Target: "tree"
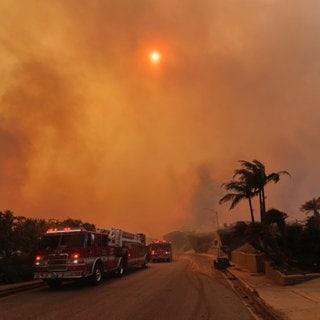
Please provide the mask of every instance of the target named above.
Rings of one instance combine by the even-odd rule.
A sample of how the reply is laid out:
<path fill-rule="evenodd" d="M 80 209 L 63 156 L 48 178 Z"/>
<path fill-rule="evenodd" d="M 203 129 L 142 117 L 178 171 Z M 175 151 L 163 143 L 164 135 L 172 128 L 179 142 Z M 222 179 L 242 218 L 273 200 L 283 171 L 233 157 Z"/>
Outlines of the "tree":
<path fill-rule="evenodd" d="M 14 216 L 12 212 L 8 210 L 4 211 L 5 212 L 0 211 L 0 255 L 4 255 L 6 257 L 10 256 L 10 255 L 13 250 L 13 244 L 12 233 L 14 221 Z"/>
<path fill-rule="evenodd" d="M 228 191 L 232 191 L 234 192 L 230 193 L 227 194 L 219 200 L 219 204 L 220 204 L 231 201 L 231 203 L 230 210 L 237 206 L 237 204 L 241 201 L 247 198 L 249 205 L 251 218 L 251 222 L 254 223 L 254 218 L 252 202 L 252 198 L 253 196 L 250 185 L 246 184 L 245 181 L 239 181 L 233 180 L 228 183 L 226 183 L 222 184 L 222 188 L 223 187 Z"/>
<path fill-rule="evenodd" d="M 235 169 L 233 179 L 231 182 L 221 185 L 228 191 L 235 191 L 232 193 L 226 194 L 219 202 L 220 204 L 226 202 L 231 201 L 231 205 L 230 209 L 234 208 L 240 201 L 244 199 L 248 199 L 249 203 L 251 217 L 251 221 L 254 222 L 253 210 L 252 203 L 252 197 L 259 195 L 260 215 L 261 221 L 263 221 L 265 217 L 266 213 L 265 192 L 265 186 L 270 182 L 277 183 L 280 179 L 280 175 L 284 174 L 291 175 L 286 171 L 280 171 L 275 173 L 267 174 L 264 166 L 259 160 L 254 160 L 251 162 L 243 160 L 239 160 L 241 167 L 240 169 Z"/>
<path fill-rule="evenodd" d="M 319 214 L 320 206 L 320 197 L 316 198 L 312 198 L 314 199 L 307 201 L 300 207 L 300 211 L 307 213 L 307 214 L 311 212 L 313 213 L 313 215 L 307 219 L 306 226 L 309 230 L 310 229 L 320 230 L 320 212 Z"/>
<path fill-rule="evenodd" d="M 312 212 L 314 216 L 320 216 L 319 212 L 320 208 L 320 197 L 316 198 L 312 198 L 314 199 L 307 201 L 300 207 L 300 211 L 307 213 Z"/>
<path fill-rule="evenodd" d="M 266 212 L 266 216 L 264 222 L 269 225 L 276 224 L 281 235 L 284 236 L 285 234 L 286 223 L 285 220 L 288 216 L 286 213 L 282 212 L 277 209 L 271 208 Z"/>
<path fill-rule="evenodd" d="M 14 251 L 20 251 L 25 254 L 30 254 L 37 249 L 39 240 L 43 232 L 44 232 L 48 229 L 48 225 L 46 221 L 42 219 L 37 219 L 27 218 L 23 216 L 18 216 L 14 218 L 14 223 L 12 235 L 14 244 Z"/>
<path fill-rule="evenodd" d="M 280 180 L 280 176 L 283 174 L 290 175 L 287 171 L 281 171 L 268 174 L 266 172 L 265 167 L 259 160 L 254 160 L 251 162 L 243 160 L 240 160 L 241 168 L 236 170 L 234 176 L 238 178 L 240 182 L 242 182 L 248 186 L 251 190 L 251 195 L 259 195 L 260 215 L 262 223 L 266 215 L 265 188 L 266 185 L 271 182 L 276 183 Z"/>

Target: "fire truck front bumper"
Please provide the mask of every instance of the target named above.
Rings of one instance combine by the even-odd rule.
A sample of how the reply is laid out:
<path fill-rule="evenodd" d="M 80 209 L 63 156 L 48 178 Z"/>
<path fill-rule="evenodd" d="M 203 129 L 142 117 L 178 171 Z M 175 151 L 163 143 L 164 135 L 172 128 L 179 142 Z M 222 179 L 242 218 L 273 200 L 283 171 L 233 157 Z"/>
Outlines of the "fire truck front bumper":
<path fill-rule="evenodd" d="M 151 261 L 170 261 L 172 259 L 170 254 L 163 254 L 161 255 L 157 255 L 151 256 Z"/>
<path fill-rule="evenodd" d="M 82 278 L 86 276 L 86 274 L 82 271 L 68 271 L 66 272 L 42 272 L 34 273 L 34 279 L 71 279 Z"/>

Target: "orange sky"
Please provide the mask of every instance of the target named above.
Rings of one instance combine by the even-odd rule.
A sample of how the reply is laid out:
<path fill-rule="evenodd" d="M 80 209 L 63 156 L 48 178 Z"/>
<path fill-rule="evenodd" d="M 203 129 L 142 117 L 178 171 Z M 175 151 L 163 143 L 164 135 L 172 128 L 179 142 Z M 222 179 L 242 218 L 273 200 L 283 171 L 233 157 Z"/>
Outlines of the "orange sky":
<path fill-rule="evenodd" d="M 293 178 L 283 177 L 280 182 L 267 188 L 267 207 L 275 207 L 287 213 L 292 220 L 306 218 L 298 209 L 304 202 L 320 195 L 318 185 L 320 175 L 319 156 L 319 132 L 320 2 L 316 0 L 277 0 L 204 0 L 199 2 L 186 0 L 99 1 L 95 0 L 26 1 L 2 0 L 0 4 L 0 210 L 11 209 L 14 214 L 40 218 L 79 219 L 107 228 L 114 226 L 137 232 L 144 232 L 151 237 L 160 237 L 163 233 L 183 228 L 202 228 L 215 225 L 215 211 L 219 211 L 219 223 L 250 219 L 246 203 L 229 212 L 227 205 L 219 206 L 216 202 L 224 195 L 220 183 L 229 181 L 240 159 L 249 160 L 257 159 L 265 164 L 268 172 L 288 170 Z M 152 50 L 159 50 L 162 59 L 156 64 L 149 59 Z"/>

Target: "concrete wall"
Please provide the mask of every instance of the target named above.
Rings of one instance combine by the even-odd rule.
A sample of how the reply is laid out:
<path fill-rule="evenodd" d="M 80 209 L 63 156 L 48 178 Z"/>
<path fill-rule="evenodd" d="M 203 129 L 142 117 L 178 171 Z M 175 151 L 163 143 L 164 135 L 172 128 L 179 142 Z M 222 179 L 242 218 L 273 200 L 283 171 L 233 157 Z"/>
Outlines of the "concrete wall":
<path fill-rule="evenodd" d="M 280 285 L 291 285 L 314 279 L 320 277 L 320 274 L 318 273 L 302 274 L 298 274 L 286 275 L 275 269 L 270 265 L 270 262 L 265 262 L 265 272 L 267 277 L 276 283 Z"/>
<path fill-rule="evenodd" d="M 255 273 L 265 273 L 266 276 L 274 282 L 280 285 L 291 285 L 320 277 L 320 273 L 302 274 L 298 274 L 286 275 L 275 269 L 271 266 L 269 261 L 265 261 L 265 257 L 264 254 L 255 254 L 247 253 L 237 250 L 231 251 L 231 261 L 236 264 L 246 269 L 250 272 Z"/>
<path fill-rule="evenodd" d="M 257 254 L 247 253 L 237 250 L 235 250 L 231 252 L 231 261 L 236 264 L 237 264 L 245 268 L 249 271 L 253 273 L 264 273 L 265 271 L 265 267 L 264 263 L 265 257 L 263 253 Z"/>

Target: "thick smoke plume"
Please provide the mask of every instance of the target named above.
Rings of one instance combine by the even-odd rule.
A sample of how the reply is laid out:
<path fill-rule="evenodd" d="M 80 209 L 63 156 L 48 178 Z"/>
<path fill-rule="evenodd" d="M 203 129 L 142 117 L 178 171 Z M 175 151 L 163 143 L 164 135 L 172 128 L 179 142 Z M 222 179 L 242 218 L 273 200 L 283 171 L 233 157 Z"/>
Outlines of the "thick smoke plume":
<path fill-rule="evenodd" d="M 12 210 L 15 214 L 43 218 L 73 218 L 85 220 L 107 228 L 113 225 L 154 236 L 185 226 L 213 225 L 216 211 L 221 223 L 244 219 L 248 221 L 248 210 L 245 203 L 229 213 L 228 206 L 217 206 L 218 199 L 222 196 L 221 183 L 229 181 L 240 159 L 249 160 L 257 159 L 265 164 L 268 172 L 288 170 L 293 179 L 283 178 L 278 184 L 267 188 L 267 205 L 285 212 L 293 219 L 305 218 L 298 212 L 301 204 L 319 195 L 318 181 L 320 176 L 318 143 L 320 46 L 319 41 L 319 1 L 252 0 L 179 1 L 175 0 L 109 1 L 15 1 L 3 0 L 0 5 L 0 82 L 0 208 Z M 163 60 L 156 66 L 149 63 L 148 53 L 155 48 L 162 52 Z"/>

